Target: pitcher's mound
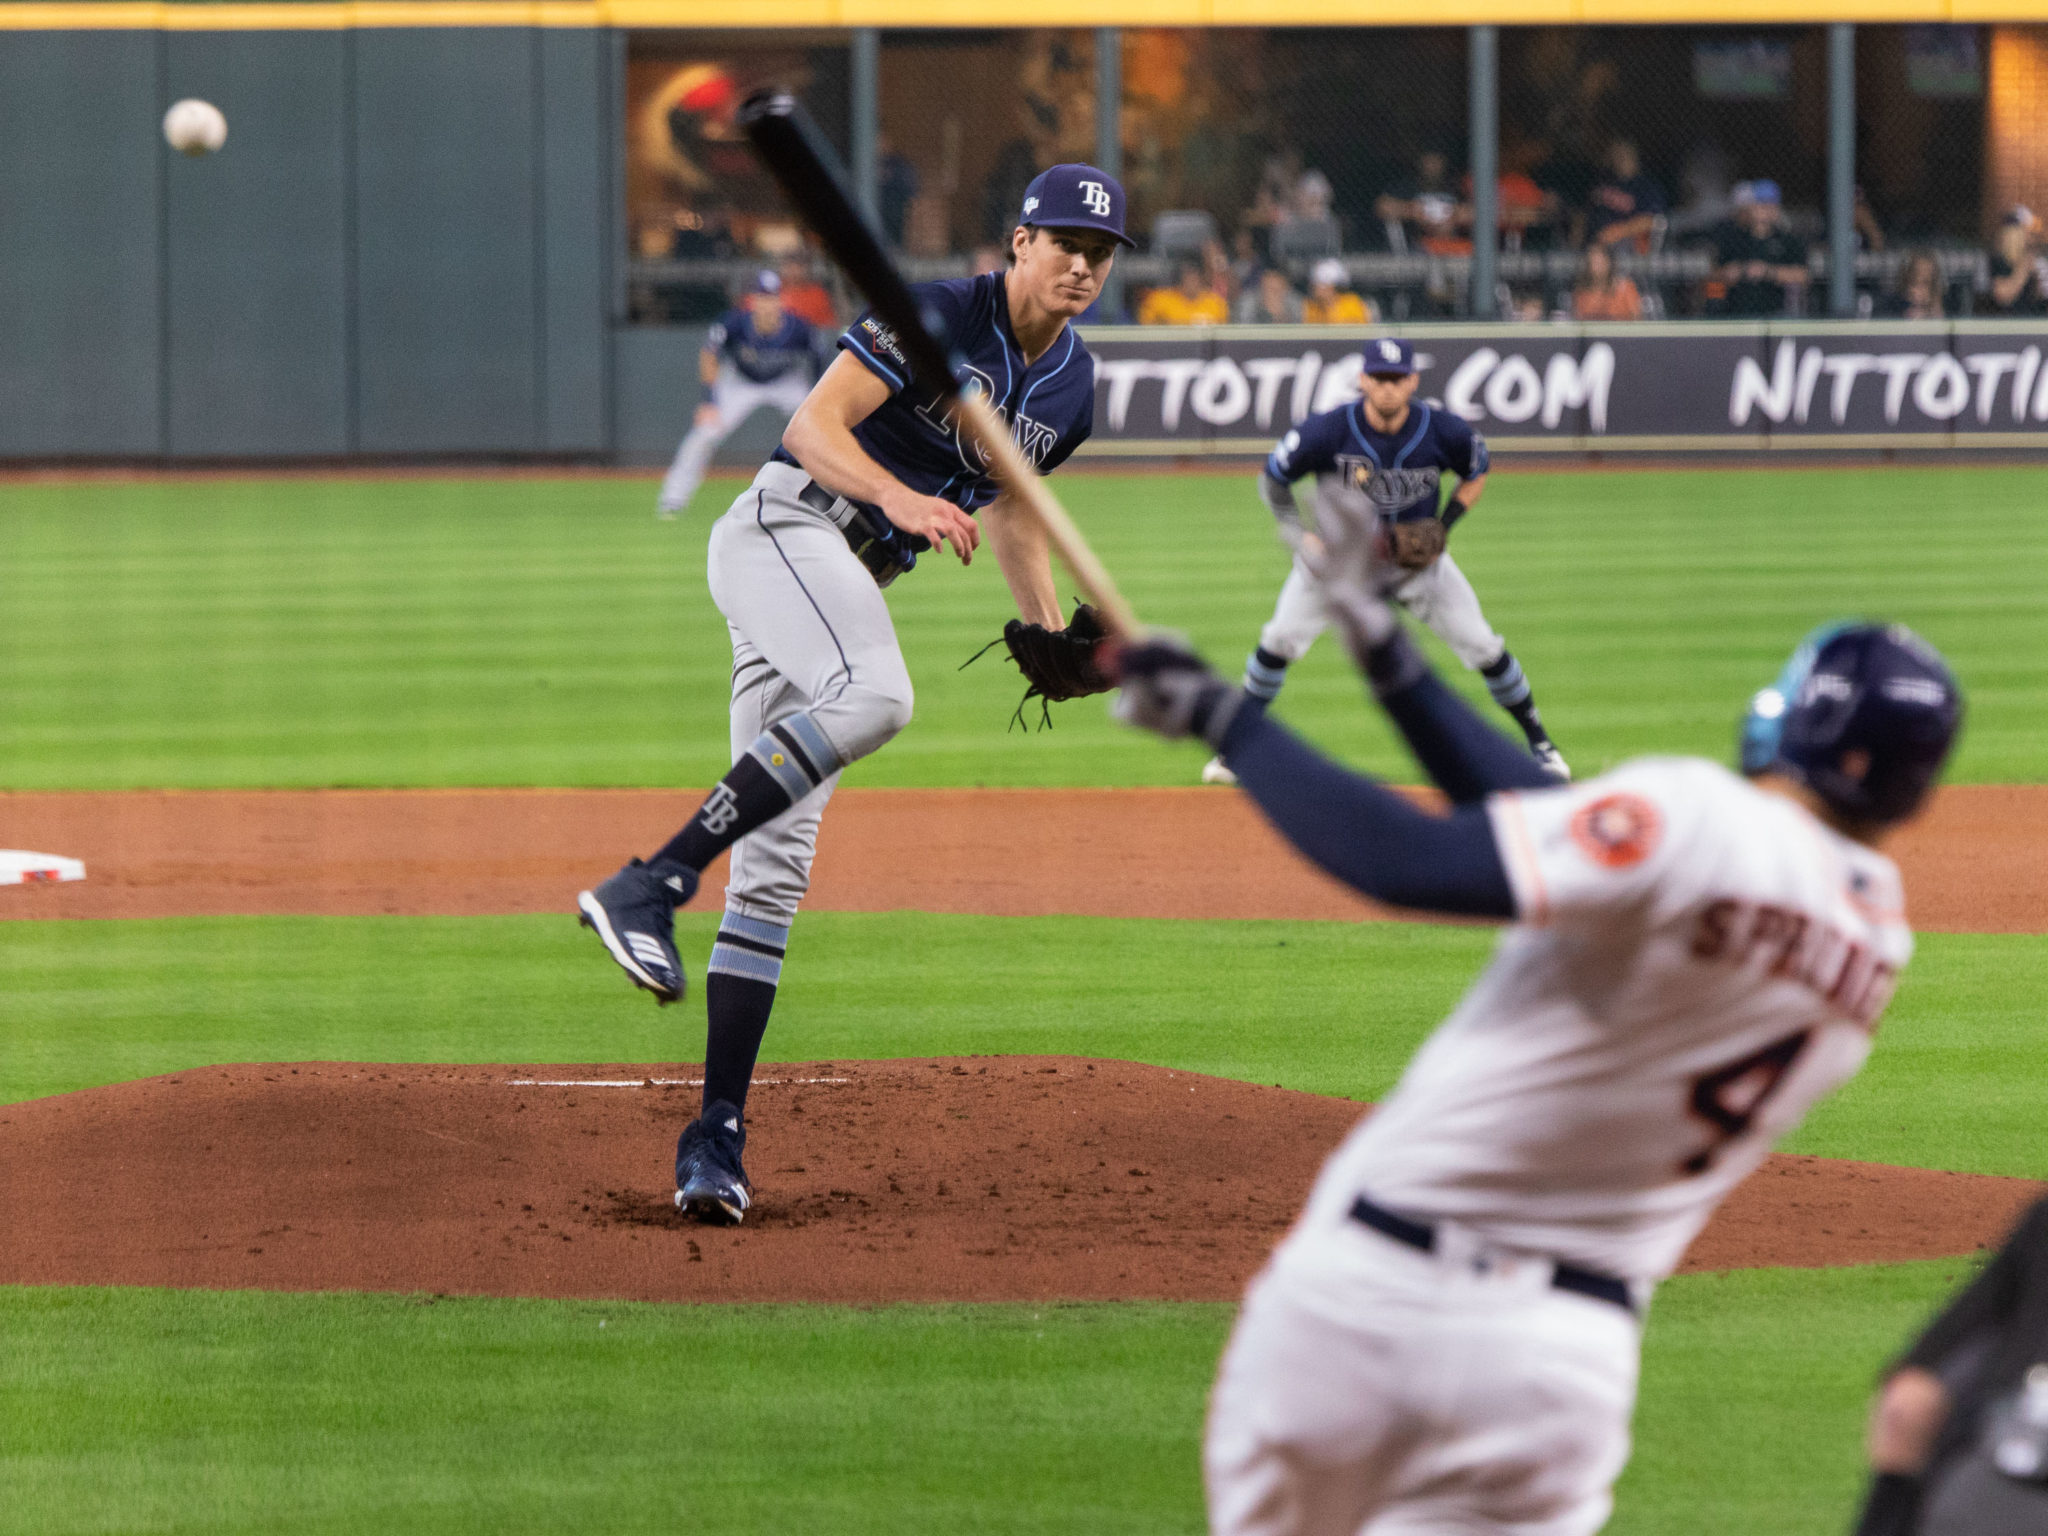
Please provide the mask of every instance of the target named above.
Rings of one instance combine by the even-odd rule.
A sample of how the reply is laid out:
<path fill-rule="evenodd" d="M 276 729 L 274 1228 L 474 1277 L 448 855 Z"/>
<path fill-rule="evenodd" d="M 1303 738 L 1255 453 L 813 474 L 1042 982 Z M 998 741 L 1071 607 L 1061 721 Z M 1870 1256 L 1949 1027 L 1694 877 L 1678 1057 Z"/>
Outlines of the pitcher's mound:
<path fill-rule="evenodd" d="M 208 1068 L 0 1108 L 0 1282 L 383 1290 L 660 1300 L 856 1302 L 1085 1298 L 1234 1299 L 1295 1213 L 1321 1161 L 1363 1110 L 1347 1101 L 1118 1062 L 1005 1057 L 765 1066 L 750 1101 L 748 1161 L 759 1203 L 737 1231 L 685 1223 L 671 1209 L 673 1140 L 699 1099 L 688 1067 L 454 1067 L 311 1063 Z M 2023 1181 L 1778 1157 L 1741 1189 L 1695 1247 L 1691 1267 L 1869 1262 L 1965 1253 L 1998 1240 L 2037 1187 Z"/>

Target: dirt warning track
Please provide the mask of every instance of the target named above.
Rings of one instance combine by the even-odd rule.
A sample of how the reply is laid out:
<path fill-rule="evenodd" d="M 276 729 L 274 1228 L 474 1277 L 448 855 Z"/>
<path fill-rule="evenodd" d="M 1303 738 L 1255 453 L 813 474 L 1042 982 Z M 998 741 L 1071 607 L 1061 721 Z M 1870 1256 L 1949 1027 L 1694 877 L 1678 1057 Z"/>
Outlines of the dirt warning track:
<path fill-rule="evenodd" d="M 1006 1057 L 767 1066 L 750 1099 L 748 1159 L 759 1204 L 740 1230 L 681 1222 L 671 1210 L 670 1149 L 698 1096 L 687 1066 L 436 1067 L 304 1063 L 204 1068 L 0 1108 L 0 1283 L 374 1290 L 683 1301 L 897 1301 L 1169 1298 L 1232 1301 L 1295 1214 L 1321 1161 L 1363 1111 L 1347 1101 L 1119 1062 Z M 1963 1254 L 1997 1241 L 2038 1187 L 2025 1181 L 1776 1156 L 1731 1198 L 1688 1255 L 1688 1269 L 1862 1263 Z"/>
<path fill-rule="evenodd" d="M 90 876 L 83 885 L 0 891 L 0 917 L 143 917 L 212 914 L 477 914 L 572 910 L 575 892 L 665 839 L 700 796 L 689 790 L 329 791 L 0 794 L 0 844 L 82 856 Z M 1390 918 L 1305 863 L 1268 827 L 1247 797 L 1229 790 L 843 789 L 824 821 L 809 909 L 1210 918 Z M 1925 931 L 2048 932 L 2048 786 L 1956 786 L 1940 791 L 1929 814 L 1896 839 L 1915 926 Z M 723 864 L 712 869 L 698 907 L 716 908 Z"/>

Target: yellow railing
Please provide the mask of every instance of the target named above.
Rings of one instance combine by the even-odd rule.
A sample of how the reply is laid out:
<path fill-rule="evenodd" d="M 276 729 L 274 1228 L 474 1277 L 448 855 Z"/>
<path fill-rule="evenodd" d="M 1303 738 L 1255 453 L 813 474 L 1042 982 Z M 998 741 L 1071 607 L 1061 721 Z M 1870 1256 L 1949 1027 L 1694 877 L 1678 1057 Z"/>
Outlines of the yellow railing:
<path fill-rule="evenodd" d="M 1410 0 L 530 0 L 308 0 L 304 3 L 136 3 L 132 0 L 43 3 L 0 0 L 0 30 L 330 30 L 409 27 L 722 28 L 1217 26 L 1555 24 L 2013 22 L 2048 20 L 2048 0 L 1441 0 L 1421 17 Z"/>

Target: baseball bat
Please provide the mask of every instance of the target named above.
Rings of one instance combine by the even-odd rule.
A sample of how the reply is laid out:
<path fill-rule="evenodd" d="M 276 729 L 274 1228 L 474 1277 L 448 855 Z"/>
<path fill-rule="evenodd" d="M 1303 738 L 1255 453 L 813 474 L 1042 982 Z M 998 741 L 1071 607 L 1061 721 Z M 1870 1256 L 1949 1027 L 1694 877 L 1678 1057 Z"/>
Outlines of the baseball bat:
<path fill-rule="evenodd" d="M 1141 631 L 1136 615 L 1073 521 L 1018 446 L 1007 426 L 984 397 L 963 392 L 937 330 L 936 318 L 923 310 L 880 240 L 851 199 L 831 148 L 789 92 L 774 88 L 754 91 L 740 107 L 737 121 L 801 218 L 814 230 L 840 268 L 867 299 L 876 316 L 894 332 L 917 382 L 940 397 L 975 441 L 996 477 L 1041 523 L 1052 546 L 1112 633 L 1129 638 Z"/>

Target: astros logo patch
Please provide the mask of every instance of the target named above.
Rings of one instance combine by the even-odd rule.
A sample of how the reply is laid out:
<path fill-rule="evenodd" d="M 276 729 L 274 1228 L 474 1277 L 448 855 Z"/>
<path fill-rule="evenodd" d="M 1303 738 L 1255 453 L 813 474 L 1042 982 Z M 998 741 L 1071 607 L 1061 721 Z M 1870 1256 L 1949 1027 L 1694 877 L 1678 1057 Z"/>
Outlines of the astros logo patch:
<path fill-rule="evenodd" d="M 1641 863 L 1654 849 L 1661 834 L 1661 817 L 1652 803 L 1637 795 L 1624 793 L 1610 794 L 1585 806 L 1573 817 L 1569 829 L 1574 842 L 1594 863 L 1611 870 L 1625 869 Z"/>

